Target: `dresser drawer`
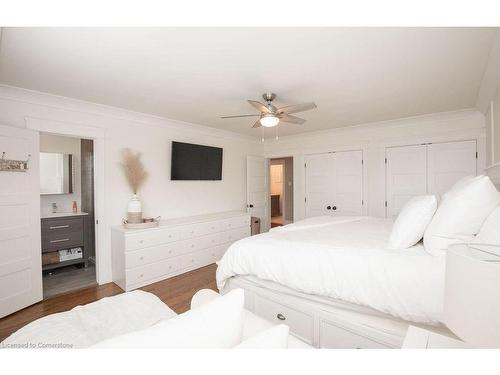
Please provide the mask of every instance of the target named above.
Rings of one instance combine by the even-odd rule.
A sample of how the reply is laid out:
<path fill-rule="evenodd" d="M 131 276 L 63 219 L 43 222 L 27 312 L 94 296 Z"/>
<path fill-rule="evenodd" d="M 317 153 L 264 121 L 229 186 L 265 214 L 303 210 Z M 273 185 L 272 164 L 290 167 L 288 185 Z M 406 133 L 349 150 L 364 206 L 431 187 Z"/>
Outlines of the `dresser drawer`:
<path fill-rule="evenodd" d="M 198 237 L 210 234 L 220 232 L 220 221 L 212 221 L 214 222 L 209 222 L 193 224 L 186 226 L 182 227 L 181 231 L 181 235 L 183 239 L 189 239 Z"/>
<path fill-rule="evenodd" d="M 389 347 L 360 334 L 354 333 L 356 332 L 344 326 L 322 320 L 320 322 L 320 333 L 319 344 L 321 348 L 338 349 L 387 349 Z"/>
<path fill-rule="evenodd" d="M 144 232 L 135 234 L 127 234 L 125 242 L 125 250 L 128 251 L 135 250 L 147 247 L 155 246 L 172 242 L 179 240 L 179 232 L 173 229 L 163 229 L 157 230 Z"/>
<path fill-rule="evenodd" d="M 285 324 L 289 326 L 291 332 L 312 345 L 314 332 L 314 317 L 308 314 L 272 301 L 255 294 L 254 305 L 254 312 L 258 315 L 271 322 L 278 324 Z"/>
<path fill-rule="evenodd" d="M 188 253 L 205 249 L 210 248 L 216 246 L 220 244 L 221 239 L 219 234 L 211 234 L 213 235 L 208 235 L 190 239 L 183 241 L 183 253 Z"/>
<path fill-rule="evenodd" d="M 58 234 L 63 233 L 75 232 L 79 232 L 83 231 L 84 227 L 83 220 L 85 219 L 81 216 L 77 217 L 68 217 L 48 219 L 42 219 L 41 224 L 41 231 L 42 235 Z"/>
<path fill-rule="evenodd" d="M 166 276 L 180 269 L 180 257 L 169 259 L 158 262 L 135 268 L 126 270 L 126 276 L 127 284 L 131 285 L 154 279 L 162 276 Z"/>
<path fill-rule="evenodd" d="M 211 249 L 212 253 L 211 258 L 213 263 L 217 262 L 222 258 L 226 251 L 228 247 L 225 245 L 221 245 Z"/>
<path fill-rule="evenodd" d="M 204 250 L 195 252 L 185 255 L 181 257 L 181 267 L 184 269 L 193 269 L 205 266 L 214 262 L 213 258 L 215 257 L 216 251 L 215 249 L 206 249 Z"/>
<path fill-rule="evenodd" d="M 221 228 L 223 231 L 232 229 L 237 228 L 246 227 L 250 227 L 250 216 L 243 216 L 239 217 L 222 220 L 220 224 Z"/>
<path fill-rule="evenodd" d="M 221 244 L 226 243 L 232 243 L 246 237 L 250 236 L 250 228 L 245 227 L 241 227 L 239 228 L 230 230 L 223 232 L 222 231 L 219 235 L 220 242 Z"/>
<path fill-rule="evenodd" d="M 182 248 L 180 242 L 176 242 L 168 244 L 132 251 L 127 252 L 125 257 L 126 261 L 125 267 L 128 269 L 145 265 L 174 257 L 181 254 Z"/>
<path fill-rule="evenodd" d="M 46 235 L 42 235 L 42 252 L 48 252 L 56 250 L 65 249 L 73 247 L 79 247 L 84 245 L 84 239 L 83 230 L 78 232 L 66 232 L 50 233 Z"/>

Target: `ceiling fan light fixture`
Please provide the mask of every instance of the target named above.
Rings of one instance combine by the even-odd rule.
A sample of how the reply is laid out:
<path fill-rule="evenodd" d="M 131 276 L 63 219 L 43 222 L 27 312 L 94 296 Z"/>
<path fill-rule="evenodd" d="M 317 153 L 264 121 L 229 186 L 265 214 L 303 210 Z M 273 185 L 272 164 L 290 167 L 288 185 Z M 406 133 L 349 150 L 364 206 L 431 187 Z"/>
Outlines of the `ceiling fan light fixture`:
<path fill-rule="evenodd" d="M 261 117 L 260 122 L 263 127 L 274 127 L 274 126 L 278 125 L 279 121 L 280 121 L 279 118 L 272 114 L 266 114 Z"/>

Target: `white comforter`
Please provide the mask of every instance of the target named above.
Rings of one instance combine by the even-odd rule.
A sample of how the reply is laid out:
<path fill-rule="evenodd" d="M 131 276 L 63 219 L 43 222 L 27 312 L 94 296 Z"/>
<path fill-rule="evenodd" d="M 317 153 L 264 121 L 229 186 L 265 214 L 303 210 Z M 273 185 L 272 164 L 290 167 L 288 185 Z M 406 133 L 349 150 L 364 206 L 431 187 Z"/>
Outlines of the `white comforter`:
<path fill-rule="evenodd" d="M 240 275 L 252 275 L 265 280 L 270 280 L 301 292 L 334 298 L 369 307 L 409 321 L 425 323 L 441 323 L 444 286 L 445 256 L 431 256 L 425 252 L 422 245 L 417 245 L 409 249 L 396 251 L 386 249 L 386 245 L 392 226 L 392 220 L 367 217 L 334 218 L 328 217 L 319 217 L 305 220 L 273 230 L 268 233 L 243 239 L 233 244 L 221 260 L 217 272 L 217 282 L 219 289 L 223 288 L 227 279 Z"/>

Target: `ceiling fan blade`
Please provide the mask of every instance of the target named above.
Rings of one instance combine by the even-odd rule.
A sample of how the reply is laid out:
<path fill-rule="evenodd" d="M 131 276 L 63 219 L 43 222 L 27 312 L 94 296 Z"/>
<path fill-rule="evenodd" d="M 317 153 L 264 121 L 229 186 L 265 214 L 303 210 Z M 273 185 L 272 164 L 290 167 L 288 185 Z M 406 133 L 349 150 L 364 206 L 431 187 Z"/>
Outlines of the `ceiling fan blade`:
<path fill-rule="evenodd" d="M 290 114 L 309 110 L 317 108 L 316 104 L 312 102 L 308 103 L 305 103 L 294 105 L 287 106 L 279 108 L 278 109 L 277 111 L 279 115 L 279 113 Z"/>
<path fill-rule="evenodd" d="M 285 114 L 277 117 L 281 118 L 280 119 L 280 121 L 289 123 L 298 124 L 302 124 L 306 122 L 307 121 L 303 119 L 295 116 Z"/>
<path fill-rule="evenodd" d="M 221 116 L 221 119 L 233 118 L 248 117 L 259 117 L 262 115 L 258 114 L 247 114 L 243 115 L 235 115 L 225 116 Z"/>
<path fill-rule="evenodd" d="M 267 106 L 257 101 L 252 100 L 248 100 L 248 103 L 258 110 L 262 113 L 264 113 L 268 114 L 273 113 Z"/>
<path fill-rule="evenodd" d="M 254 128 L 258 128 L 262 126 L 260 122 L 260 119 L 256 121 L 256 123 L 251 127 Z"/>

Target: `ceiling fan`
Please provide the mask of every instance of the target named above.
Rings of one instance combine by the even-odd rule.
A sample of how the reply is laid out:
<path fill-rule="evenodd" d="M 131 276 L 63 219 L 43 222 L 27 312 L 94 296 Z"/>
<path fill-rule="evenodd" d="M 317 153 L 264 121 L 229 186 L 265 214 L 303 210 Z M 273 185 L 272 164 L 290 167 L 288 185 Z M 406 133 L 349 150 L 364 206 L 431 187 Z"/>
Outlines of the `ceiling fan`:
<path fill-rule="evenodd" d="M 272 103 L 276 96 L 274 93 L 264 93 L 262 96 L 266 103 L 267 104 L 252 100 L 248 100 L 248 103 L 261 112 L 258 114 L 250 114 L 227 116 L 222 116 L 221 119 L 247 117 L 259 117 L 259 118 L 252 127 L 255 128 L 262 127 L 272 127 L 277 126 L 280 122 L 296 124 L 302 124 L 307 121 L 303 119 L 290 114 L 296 113 L 313 109 L 317 107 L 315 103 L 311 102 L 277 108 Z"/>

